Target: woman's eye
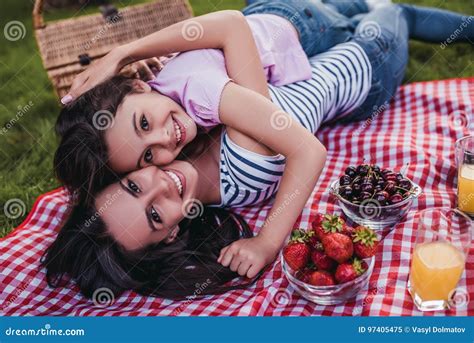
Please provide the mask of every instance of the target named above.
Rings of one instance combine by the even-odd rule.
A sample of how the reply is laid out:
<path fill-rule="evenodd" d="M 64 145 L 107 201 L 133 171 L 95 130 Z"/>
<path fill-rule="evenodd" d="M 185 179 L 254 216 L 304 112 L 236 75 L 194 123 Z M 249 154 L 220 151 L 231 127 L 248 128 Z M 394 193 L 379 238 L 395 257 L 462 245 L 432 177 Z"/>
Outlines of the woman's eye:
<path fill-rule="evenodd" d="M 133 182 L 134 181 L 128 180 L 128 184 L 129 190 L 130 188 L 133 192 L 137 193 L 140 193 L 141 192 L 140 188 Z"/>
<path fill-rule="evenodd" d="M 151 151 L 151 149 L 150 149 L 146 150 L 146 151 L 144 155 L 144 161 L 147 163 L 151 163 L 153 159 L 153 155 Z"/>
<path fill-rule="evenodd" d="M 156 211 L 152 206 L 150 213 L 151 213 L 151 217 L 153 220 L 154 221 L 158 223 L 162 223 L 160 215 L 156 212 Z"/>
<path fill-rule="evenodd" d="M 149 124 L 145 116 L 144 115 L 141 117 L 140 124 L 141 129 L 145 130 L 146 132 L 149 128 Z"/>

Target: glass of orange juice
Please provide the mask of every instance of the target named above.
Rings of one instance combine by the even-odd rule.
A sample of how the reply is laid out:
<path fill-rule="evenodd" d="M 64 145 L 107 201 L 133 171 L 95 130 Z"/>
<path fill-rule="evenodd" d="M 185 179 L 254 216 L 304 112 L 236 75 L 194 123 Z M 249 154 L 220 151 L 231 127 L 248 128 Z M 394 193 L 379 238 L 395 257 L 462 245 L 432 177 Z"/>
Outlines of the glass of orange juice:
<path fill-rule="evenodd" d="M 457 285 L 463 273 L 472 238 L 472 220 L 465 214 L 457 209 L 443 208 L 435 208 L 425 210 L 419 213 L 416 242 L 412 256 L 411 267 L 408 286 L 409 291 L 417 308 L 422 311 L 431 311 L 447 309 L 458 290 Z"/>
<path fill-rule="evenodd" d="M 458 208 L 462 211 L 471 216 L 474 216 L 474 136 L 467 136 L 458 140 L 455 145 L 456 151 L 456 159 L 458 170 Z"/>

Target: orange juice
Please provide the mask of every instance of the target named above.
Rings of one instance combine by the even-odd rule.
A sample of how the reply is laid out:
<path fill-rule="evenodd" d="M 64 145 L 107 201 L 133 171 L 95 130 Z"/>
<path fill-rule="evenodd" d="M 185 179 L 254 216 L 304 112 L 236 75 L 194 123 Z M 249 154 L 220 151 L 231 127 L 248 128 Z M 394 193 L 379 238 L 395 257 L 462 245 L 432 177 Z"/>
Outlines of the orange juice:
<path fill-rule="evenodd" d="M 458 179 L 458 206 L 460 210 L 469 214 L 474 214 L 474 165 L 464 165 L 459 168 Z"/>
<path fill-rule="evenodd" d="M 436 241 L 417 245 L 413 254 L 410 277 L 410 286 L 414 292 L 424 301 L 437 300 L 448 300 L 450 292 L 455 289 L 463 271 L 465 264 L 465 255 L 455 247 L 449 243 L 441 241 Z"/>

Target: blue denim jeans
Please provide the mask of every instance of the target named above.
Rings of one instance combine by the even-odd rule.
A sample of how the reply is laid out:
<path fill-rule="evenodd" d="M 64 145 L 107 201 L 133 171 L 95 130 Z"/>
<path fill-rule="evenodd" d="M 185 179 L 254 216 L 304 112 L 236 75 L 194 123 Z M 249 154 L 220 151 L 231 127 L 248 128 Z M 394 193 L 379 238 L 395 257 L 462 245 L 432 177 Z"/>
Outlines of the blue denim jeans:
<path fill-rule="evenodd" d="M 447 11 L 402 4 L 383 7 L 364 15 L 358 24 L 352 40 L 358 43 L 367 54 L 372 66 L 372 86 L 366 101 L 348 117 L 346 121 L 357 120 L 364 120 L 383 110 L 395 94 L 398 88 L 402 83 L 408 62 L 409 55 L 408 42 L 410 38 L 431 42 L 444 43 L 450 38 L 452 42 L 465 41 L 474 42 L 474 18 Z M 455 32 L 459 33 L 453 38 Z M 460 27 L 464 28 L 460 33 Z"/>
<path fill-rule="evenodd" d="M 319 0 L 262 0 L 260 1 L 250 1 L 248 6 L 242 10 L 244 15 L 260 13 L 274 14 L 283 17 L 291 22 L 295 27 L 299 34 L 301 44 L 308 57 L 314 56 L 318 53 L 324 52 L 337 44 L 349 41 L 353 36 L 355 26 L 351 20 L 345 15 L 352 15 L 369 11 L 364 0 L 339 1 L 335 0 L 325 0 L 324 3 Z"/>
<path fill-rule="evenodd" d="M 293 23 L 299 33 L 301 44 L 308 57 L 323 52 L 340 43 L 354 41 L 361 45 L 367 54 L 373 68 L 372 87 L 364 104 L 345 119 L 346 121 L 367 119 L 387 105 L 402 82 L 408 61 L 408 40 L 411 38 L 429 42 L 448 44 L 455 42 L 467 42 L 474 43 L 474 17 L 439 9 L 403 4 L 391 5 L 369 12 L 365 0 L 254 0 L 242 11 L 246 15 L 257 13 L 267 13 L 279 15 Z"/>

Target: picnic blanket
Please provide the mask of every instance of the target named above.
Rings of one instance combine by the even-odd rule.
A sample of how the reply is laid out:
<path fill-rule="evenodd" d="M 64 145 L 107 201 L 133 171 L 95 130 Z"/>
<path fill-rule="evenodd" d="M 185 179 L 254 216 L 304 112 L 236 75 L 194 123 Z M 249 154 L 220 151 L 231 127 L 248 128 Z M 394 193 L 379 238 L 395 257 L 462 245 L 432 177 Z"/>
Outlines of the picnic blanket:
<path fill-rule="evenodd" d="M 361 315 L 365 316 L 412 315 L 474 315 L 474 252 L 472 248 L 458 291 L 455 304 L 451 310 L 432 313 L 422 313 L 415 309 L 407 288 L 410 260 L 416 232 L 415 212 L 430 207 L 456 207 L 456 171 L 453 142 L 473 131 L 474 78 L 410 84 L 400 88 L 395 99 L 383 113 L 376 112 L 368 121 L 342 125 L 331 125 L 321 128 L 317 135 L 328 149 L 328 159 L 323 173 L 296 226 L 307 227 L 312 215 L 318 212 L 339 212 L 328 192 L 329 183 L 339 177 L 348 164 L 359 164 L 363 160 L 397 170 L 408 164 L 405 174 L 423 188 L 423 192 L 404 221 L 383 232 L 384 238 L 376 256 L 375 266 L 368 285 L 353 301 L 334 306 L 320 306 L 306 300 L 296 293 L 282 274 L 281 266 L 278 260 L 268 267 L 261 279 L 248 289 L 232 291 L 222 295 L 179 301 L 140 296 L 130 291 L 115 299 L 108 299 L 106 304 L 91 301 L 82 296 L 73 283 L 66 288 L 51 289 L 47 286 L 44 269 L 38 269 L 40 256 L 55 237 L 66 208 L 67 195 L 63 189 L 57 189 L 39 197 L 27 219 L 15 230 L 0 242 L 0 313 L 4 315 L 149 316 L 163 315 L 222 316 L 247 315 L 270 316 Z M 246 208 L 239 211 L 258 232 L 269 208 L 267 204 L 258 208 Z"/>

